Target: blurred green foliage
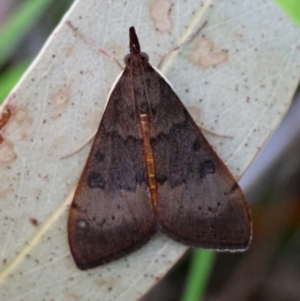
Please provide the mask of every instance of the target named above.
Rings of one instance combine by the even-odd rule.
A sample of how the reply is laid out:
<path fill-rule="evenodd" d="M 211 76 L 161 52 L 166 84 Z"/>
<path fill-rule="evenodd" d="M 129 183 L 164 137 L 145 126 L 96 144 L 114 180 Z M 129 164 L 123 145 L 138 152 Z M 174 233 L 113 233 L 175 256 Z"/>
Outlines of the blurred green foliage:
<path fill-rule="evenodd" d="M 196 249 L 193 253 L 190 269 L 188 274 L 184 292 L 181 301 L 190 301 L 201 300 L 202 296 L 204 296 L 206 286 L 209 279 L 215 258 L 216 252 L 200 249 Z"/>
<path fill-rule="evenodd" d="M 290 18 L 299 26 L 300 26 L 300 1 L 298 0 L 275 0 L 275 1 Z"/>
<path fill-rule="evenodd" d="M 18 81 L 29 65 L 31 61 L 36 54 L 32 54 L 33 57 L 22 58 L 22 60 L 17 62 L 11 59 L 12 56 L 24 39 L 43 17 L 47 12 L 47 16 L 53 19 L 52 23 L 53 27 L 58 23 L 60 19 L 72 2 L 71 0 L 65 0 L 61 2 L 57 0 L 22 0 L 11 15 L 7 19 L 5 23 L 0 28 L 0 88 L 0 104 L 1 104 L 10 91 Z M 52 7 L 56 9 L 51 9 Z"/>

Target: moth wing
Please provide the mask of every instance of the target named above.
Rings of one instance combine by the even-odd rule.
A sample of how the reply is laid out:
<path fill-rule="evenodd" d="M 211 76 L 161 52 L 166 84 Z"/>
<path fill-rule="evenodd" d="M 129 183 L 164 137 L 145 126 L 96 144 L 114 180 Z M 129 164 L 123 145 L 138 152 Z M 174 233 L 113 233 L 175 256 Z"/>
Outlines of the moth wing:
<path fill-rule="evenodd" d="M 151 124 L 152 128 L 152 137 L 151 142 L 154 153 L 158 191 L 157 215 L 163 231 L 175 240 L 191 246 L 225 250 L 242 250 L 248 247 L 251 237 L 251 225 L 249 208 L 242 191 L 229 171 L 207 141 L 173 90 L 157 72 L 156 79 L 152 76 L 156 93 L 150 99 L 153 115 Z"/>
<path fill-rule="evenodd" d="M 77 187 L 69 213 L 68 226 L 68 235 L 71 252 L 78 267 L 82 269 L 91 268 L 119 258 L 138 248 L 148 241 L 156 230 L 154 213 L 151 202 L 147 181 L 147 175 L 145 170 L 141 138 L 138 131 L 137 121 L 134 117 L 132 102 L 130 90 L 130 85 L 126 76 L 122 75 L 111 94 L 87 161 Z"/>

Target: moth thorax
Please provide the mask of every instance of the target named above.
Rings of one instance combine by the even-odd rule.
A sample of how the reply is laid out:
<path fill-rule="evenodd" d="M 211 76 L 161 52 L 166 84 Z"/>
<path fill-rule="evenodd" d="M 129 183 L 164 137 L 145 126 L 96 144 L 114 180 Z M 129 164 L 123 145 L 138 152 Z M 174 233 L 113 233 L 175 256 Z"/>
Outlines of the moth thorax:
<path fill-rule="evenodd" d="M 146 168 L 148 181 L 148 186 L 150 191 L 151 199 L 154 208 L 156 208 L 158 195 L 157 192 L 156 171 L 155 173 L 155 163 L 153 150 L 150 142 L 151 130 L 150 120 L 148 114 L 140 114 L 141 134 L 142 134 L 143 144 L 143 151 Z"/>

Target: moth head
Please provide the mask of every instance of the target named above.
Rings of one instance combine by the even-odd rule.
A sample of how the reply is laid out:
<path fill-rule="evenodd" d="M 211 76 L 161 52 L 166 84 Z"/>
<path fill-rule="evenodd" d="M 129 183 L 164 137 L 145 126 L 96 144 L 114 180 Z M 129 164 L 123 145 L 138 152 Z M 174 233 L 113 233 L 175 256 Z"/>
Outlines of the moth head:
<path fill-rule="evenodd" d="M 149 57 L 147 53 L 143 52 L 142 52 L 138 54 L 133 54 L 131 53 L 127 54 L 124 58 L 124 62 L 126 66 L 126 67 L 130 67 L 130 66 L 133 62 L 137 62 L 147 65 L 149 61 Z"/>

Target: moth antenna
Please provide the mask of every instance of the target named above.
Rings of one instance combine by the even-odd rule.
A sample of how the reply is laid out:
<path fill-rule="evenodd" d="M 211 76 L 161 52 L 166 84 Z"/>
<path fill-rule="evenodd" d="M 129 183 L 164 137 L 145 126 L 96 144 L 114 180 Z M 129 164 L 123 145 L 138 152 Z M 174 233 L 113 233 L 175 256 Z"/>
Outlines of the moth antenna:
<path fill-rule="evenodd" d="M 135 29 L 134 27 L 130 27 L 129 30 L 129 34 L 130 44 L 129 42 L 130 53 L 137 54 L 139 54 L 141 51 L 139 41 L 135 31 Z"/>

